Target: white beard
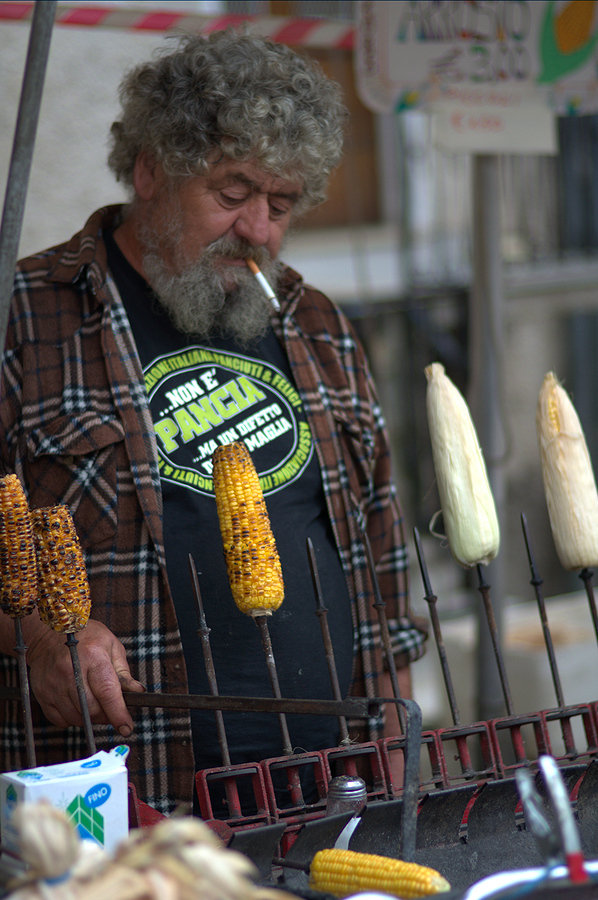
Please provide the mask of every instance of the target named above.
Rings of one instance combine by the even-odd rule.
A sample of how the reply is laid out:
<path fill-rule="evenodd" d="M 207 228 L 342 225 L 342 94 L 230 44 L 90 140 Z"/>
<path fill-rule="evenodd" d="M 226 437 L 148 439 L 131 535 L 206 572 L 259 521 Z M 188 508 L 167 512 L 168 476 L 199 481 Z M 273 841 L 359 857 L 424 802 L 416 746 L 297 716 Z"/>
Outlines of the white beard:
<path fill-rule="evenodd" d="M 176 258 L 180 256 L 180 216 L 173 215 L 167 234 L 159 233 L 148 222 L 138 226 L 137 233 L 143 249 L 143 267 L 148 281 L 161 305 L 167 312 L 175 327 L 184 334 L 205 338 L 228 335 L 242 345 L 246 345 L 262 337 L 267 331 L 270 319 L 271 303 L 248 268 L 229 266 L 226 271 L 227 282 L 234 281 L 234 287 L 225 289 L 222 276 L 214 266 L 214 259 L 253 257 L 276 292 L 282 267 L 261 248 L 252 248 L 244 241 L 222 237 L 209 246 L 196 261 L 190 263 Z M 174 254 L 178 270 L 174 275 L 164 261 L 164 248 L 169 248 Z"/>

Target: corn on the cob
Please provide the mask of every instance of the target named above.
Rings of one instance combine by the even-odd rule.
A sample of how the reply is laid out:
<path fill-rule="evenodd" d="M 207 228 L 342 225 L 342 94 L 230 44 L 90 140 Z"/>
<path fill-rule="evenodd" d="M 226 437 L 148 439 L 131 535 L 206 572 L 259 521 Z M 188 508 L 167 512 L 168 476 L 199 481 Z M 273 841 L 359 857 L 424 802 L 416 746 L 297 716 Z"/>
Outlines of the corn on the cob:
<path fill-rule="evenodd" d="M 418 864 L 376 855 L 341 849 L 324 849 L 317 852 L 313 858 L 310 868 L 310 885 L 313 889 L 342 898 L 365 891 L 375 891 L 403 898 L 418 898 L 450 890 L 450 883 L 436 870 Z"/>
<path fill-rule="evenodd" d="M 536 416 L 536 424 L 545 494 L 552 534 L 559 559 L 565 570 L 577 570 L 598 565 L 598 495 L 591 462 L 584 435 L 577 413 L 570 399 L 552 371 L 545 375 L 539 394 Z"/>
<path fill-rule="evenodd" d="M 10 474 L 0 478 L 0 609 L 14 619 L 29 615 L 35 607 L 37 599 L 37 572 L 34 541 L 29 507 L 21 484 L 16 474 Z"/>
<path fill-rule="evenodd" d="M 226 565 L 231 589 L 235 603 L 242 612 L 252 616 L 269 615 L 281 605 L 284 595 L 281 565 L 258 475 L 248 450 L 243 442 L 233 442 L 216 448 L 213 455 L 213 481 Z"/>
<path fill-rule="evenodd" d="M 445 373 L 444 367 L 439 363 L 433 363 L 424 370 L 428 382 L 426 399 L 428 423 L 431 440 L 433 459 L 445 529 L 452 554 L 459 563 L 466 567 L 489 563 L 498 553 L 500 541 L 498 518 L 483 456 L 467 404 L 461 393 Z"/>
<path fill-rule="evenodd" d="M 71 633 L 79 631 L 86 625 L 90 615 L 91 601 L 86 569 L 75 525 L 67 507 L 62 504 L 53 507 L 34 509 L 31 514 L 37 553 L 39 580 L 39 594 L 38 609 L 41 620 L 58 633 Z"/>

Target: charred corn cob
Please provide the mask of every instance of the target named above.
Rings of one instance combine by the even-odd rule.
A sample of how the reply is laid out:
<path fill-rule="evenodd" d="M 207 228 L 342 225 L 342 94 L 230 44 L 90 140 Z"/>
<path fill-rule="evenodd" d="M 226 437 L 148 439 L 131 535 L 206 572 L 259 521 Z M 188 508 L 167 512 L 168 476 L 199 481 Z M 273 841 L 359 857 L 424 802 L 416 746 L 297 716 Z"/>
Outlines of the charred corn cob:
<path fill-rule="evenodd" d="M 324 849 L 317 852 L 313 858 L 310 869 L 310 885 L 313 889 L 341 898 L 364 891 L 374 891 L 404 898 L 418 898 L 450 890 L 450 885 L 446 879 L 435 870 L 418 864 L 376 855 L 340 849 Z"/>
<path fill-rule="evenodd" d="M 79 631 L 88 623 L 91 605 L 89 587 L 85 565 L 76 529 L 69 510 L 64 504 L 52 507 L 36 509 L 31 512 L 37 555 L 39 582 L 39 592 L 38 609 L 41 620 L 58 633 L 71 633 Z"/>
<path fill-rule="evenodd" d="M 213 481 L 224 552 L 230 586 L 235 603 L 242 612 L 252 616 L 269 615 L 281 605 L 284 595 L 281 565 L 258 475 L 248 450 L 243 442 L 234 442 L 217 448 L 213 455 Z"/>
<path fill-rule="evenodd" d="M 598 495 L 592 466 L 583 431 L 576 411 L 570 399 L 552 371 L 545 375 L 539 394 L 536 416 L 536 424 L 545 494 L 552 534 L 559 559 L 565 570 L 577 570 L 598 565 Z"/>
<path fill-rule="evenodd" d="M 37 600 L 37 570 L 32 525 L 28 503 L 21 484 L 16 474 L 10 474 L 0 478 L 0 609 L 14 619 L 29 615 L 35 607 Z"/>
<path fill-rule="evenodd" d="M 426 399 L 428 423 L 431 440 L 433 459 L 445 529 L 452 554 L 459 563 L 466 567 L 488 563 L 497 555 L 500 541 L 498 519 L 484 460 L 466 401 L 451 380 L 446 376 L 444 368 L 440 363 L 433 363 L 424 370 L 428 382 Z"/>

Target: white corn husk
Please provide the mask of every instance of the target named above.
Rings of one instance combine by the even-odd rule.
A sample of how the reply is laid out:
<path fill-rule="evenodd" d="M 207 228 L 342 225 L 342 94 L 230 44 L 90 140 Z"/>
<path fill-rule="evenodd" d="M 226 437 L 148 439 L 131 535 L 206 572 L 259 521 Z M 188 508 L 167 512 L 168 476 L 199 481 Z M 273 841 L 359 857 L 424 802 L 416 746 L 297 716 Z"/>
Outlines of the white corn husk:
<path fill-rule="evenodd" d="M 551 529 L 558 557 L 565 570 L 577 570 L 598 566 L 598 494 L 591 462 L 584 435 L 577 413 L 568 395 L 552 371 L 545 375 L 539 394 L 536 416 L 536 423 L 544 487 Z"/>
<path fill-rule="evenodd" d="M 433 363 L 424 369 L 427 380 L 426 408 L 436 477 L 446 534 L 452 554 L 461 565 L 469 567 L 490 562 L 499 553 L 500 533 L 496 509 L 488 478 L 486 467 L 466 401 L 447 375 L 441 363 Z"/>

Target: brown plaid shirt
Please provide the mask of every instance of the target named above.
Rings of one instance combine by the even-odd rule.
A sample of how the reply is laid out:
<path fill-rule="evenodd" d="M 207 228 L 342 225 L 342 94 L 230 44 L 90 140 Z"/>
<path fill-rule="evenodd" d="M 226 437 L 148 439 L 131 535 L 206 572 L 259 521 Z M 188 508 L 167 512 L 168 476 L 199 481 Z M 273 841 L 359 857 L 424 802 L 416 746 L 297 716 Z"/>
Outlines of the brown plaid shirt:
<path fill-rule="evenodd" d="M 161 509 L 162 500 L 154 432 L 139 360 L 123 305 L 107 268 L 102 228 L 115 224 L 120 207 L 98 210 L 68 243 L 23 260 L 18 267 L 3 365 L 0 416 L 2 462 L 6 471 L 15 471 L 25 485 L 31 508 L 64 503 L 71 509 L 85 555 L 92 596 L 92 616 L 103 621 L 124 643 L 133 675 L 151 692 L 187 692 L 185 664 L 165 567 Z M 392 640 L 401 666 L 423 653 L 424 630 L 408 615 L 406 553 L 400 514 L 390 476 L 390 464 L 385 427 L 364 355 L 345 317 L 325 296 L 305 285 L 297 274 L 288 269 L 274 326 L 285 347 L 315 441 L 331 520 L 353 603 L 356 653 L 355 695 L 377 696 L 373 651 L 379 636 L 361 530 L 368 529 L 382 595 L 386 602 Z M 141 798 L 165 813 L 192 796 L 194 771 L 189 719 L 183 710 L 135 710 L 136 730 L 130 739 L 129 772 Z M 39 765 L 87 755 L 81 728 L 53 728 L 36 717 L 36 746 Z M 0 766 L 5 771 L 25 766 L 20 705 L 7 702 L 0 726 Z M 112 746 L 120 740 L 110 727 L 95 726 L 98 747 Z M 7 685 L 17 685 L 15 660 L 0 656 L 1 670 Z M 380 723 L 372 720 L 370 726 L 373 737 Z"/>

